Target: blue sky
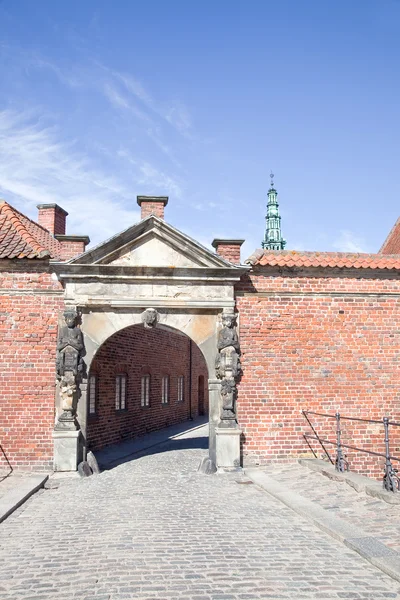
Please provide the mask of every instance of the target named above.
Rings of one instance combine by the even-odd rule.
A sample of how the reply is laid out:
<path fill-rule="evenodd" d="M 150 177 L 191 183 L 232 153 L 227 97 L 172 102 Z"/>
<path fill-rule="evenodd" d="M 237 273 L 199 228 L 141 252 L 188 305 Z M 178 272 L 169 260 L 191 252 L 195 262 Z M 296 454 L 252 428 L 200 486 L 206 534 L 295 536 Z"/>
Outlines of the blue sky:
<path fill-rule="evenodd" d="M 140 218 L 135 195 L 169 195 L 166 217 L 170 223 L 207 245 L 215 237 L 246 238 L 243 255 L 248 256 L 262 241 L 270 169 L 274 171 L 282 217 L 282 227 L 288 249 L 309 250 L 377 251 L 400 213 L 399 137 L 400 0 L 155 0 L 68 0 L 0 0 L 0 196 L 35 219 L 37 203 L 57 202 L 69 212 L 67 233 L 86 234 L 96 243 L 129 226 Z"/>

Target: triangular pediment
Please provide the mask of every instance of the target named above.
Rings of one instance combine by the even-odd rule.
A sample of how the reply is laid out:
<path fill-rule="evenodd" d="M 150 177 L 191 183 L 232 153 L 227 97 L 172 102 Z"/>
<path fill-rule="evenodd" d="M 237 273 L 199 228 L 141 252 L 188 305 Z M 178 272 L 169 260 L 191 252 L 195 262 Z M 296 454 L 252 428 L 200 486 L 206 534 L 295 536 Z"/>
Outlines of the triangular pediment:
<path fill-rule="evenodd" d="M 218 267 L 225 268 L 229 267 L 236 268 L 230 263 L 154 215 L 152 215 L 74 259 L 68 262 L 72 264 L 83 264 L 143 267 L 163 267 L 192 268 L 207 267 L 214 268 Z"/>

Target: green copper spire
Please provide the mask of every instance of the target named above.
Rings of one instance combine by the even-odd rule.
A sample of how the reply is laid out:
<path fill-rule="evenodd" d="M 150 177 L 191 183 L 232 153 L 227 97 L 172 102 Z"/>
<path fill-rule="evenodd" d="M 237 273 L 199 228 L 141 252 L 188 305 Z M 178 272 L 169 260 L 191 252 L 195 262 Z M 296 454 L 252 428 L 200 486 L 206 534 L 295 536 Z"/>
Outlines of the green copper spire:
<path fill-rule="evenodd" d="M 264 238 L 262 242 L 262 248 L 273 250 L 283 250 L 286 244 L 286 240 L 281 236 L 281 218 L 279 214 L 279 205 L 277 199 L 277 192 L 274 186 L 273 180 L 274 176 L 272 171 L 270 175 L 271 179 L 271 186 L 268 192 L 268 198 L 266 220 L 266 226 Z"/>

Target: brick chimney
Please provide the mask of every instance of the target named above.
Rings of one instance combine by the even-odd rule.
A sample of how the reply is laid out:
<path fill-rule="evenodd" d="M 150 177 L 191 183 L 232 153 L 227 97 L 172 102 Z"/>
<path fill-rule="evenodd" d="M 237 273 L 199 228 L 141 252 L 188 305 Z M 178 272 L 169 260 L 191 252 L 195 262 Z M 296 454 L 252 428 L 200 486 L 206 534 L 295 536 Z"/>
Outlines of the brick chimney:
<path fill-rule="evenodd" d="M 216 250 L 217 254 L 226 260 L 234 264 L 240 264 L 241 260 L 240 255 L 240 250 L 241 246 L 245 241 L 242 239 L 213 239 L 212 245 Z"/>
<path fill-rule="evenodd" d="M 36 206 L 39 210 L 38 217 L 38 223 L 53 235 L 65 235 L 66 231 L 66 218 L 68 214 L 63 208 L 56 204 L 41 204 Z"/>
<path fill-rule="evenodd" d="M 144 219 L 150 215 L 154 215 L 160 218 L 160 219 L 164 219 L 164 209 L 168 202 L 168 197 L 164 196 L 137 196 L 137 202 L 141 209 L 141 219 Z"/>

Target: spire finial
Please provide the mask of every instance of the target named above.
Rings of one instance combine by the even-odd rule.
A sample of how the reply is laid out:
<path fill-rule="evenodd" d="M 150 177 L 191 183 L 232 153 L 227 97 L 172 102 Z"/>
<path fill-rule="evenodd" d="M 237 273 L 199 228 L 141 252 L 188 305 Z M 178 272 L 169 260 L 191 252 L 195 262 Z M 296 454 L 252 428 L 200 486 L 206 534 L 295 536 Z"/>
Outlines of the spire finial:
<path fill-rule="evenodd" d="M 272 170 L 270 174 L 271 182 L 271 186 L 268 192 L 267 212 L 266 217 L 266 223 L 264 239 L 262 242 L 262 248 L 270 250 L 284 250 L 286 243 L 285 239 L 282 237 L 281 228 L 281 218 L 279 212 L 279 206 L 277 198 L 278 194 L 274 186 L 274 175 Z"/>

